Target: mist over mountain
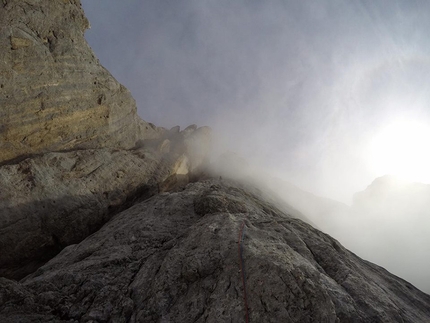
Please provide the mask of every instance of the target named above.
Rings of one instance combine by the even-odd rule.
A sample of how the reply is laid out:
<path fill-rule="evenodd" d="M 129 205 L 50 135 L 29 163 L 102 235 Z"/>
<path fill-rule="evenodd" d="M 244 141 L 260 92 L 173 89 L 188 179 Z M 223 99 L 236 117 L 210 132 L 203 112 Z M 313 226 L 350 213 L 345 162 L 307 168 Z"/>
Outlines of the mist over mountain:
<path fill-rule="evenodd" d="M 257 167 L 272 171 L 274 176 L 319 196 L 330 198 L 351 205 L 353 193 L 363 190 L 377 177 L 398 172 L 415 181 L 430 183 L 430 172 L 426 166 L 430 161 L 427 151 L 429 137 L 407 138 L 413 129 L 430 127 L 430 99 L 429 20 L 430 2 L 423 0 L 340 1 L 332 0 L 309 1 L 273 0 L 262 2 L 240 0 L 161 2 L 146 0 L 120 3 L 114 0 L 84 0 L 83 4 L 92 26 L 86 33 L 86 38 L 102 63 L 123 84 L 130 90 L 137 102 L 138 114 L 145 120 L 168 128 L 178 125 L 184 128 L 191 123 L 209 125 L 216 135 L 214 139 L 221 151 L 230 150 L 239 154 Z M 408 119 L 414 126 L 396 130 L 397 142 L 374 147 L 374 141 L 389 124 Z M 403 158 L 412 166 L 405 170 Z"/>
<path fill-rule="evenodd" d="M 399 276 L 413 283 L 425 292 L 430 293 L 430 262 L 428 258 L 430 250 L 430 185 L 405 181 L 393 176 L 387 175 L 375 179 L 365 190 L 354 194 L 353 205 L 349 206 L 338 202 L 318 197 L 293 187 L 287 183 L 280 183 L 277 187 L 280 196 L 310 219 L 315 226 L 334 237 L 359 256 L 365 259 L 379 264 Z"/>
<path fill-rule="evenodd" d="M 312 194 L 288 182 L 278 179 L 261 169 L 255 168 L 234 153 L 230 153 L 228 158 L 222 158 L 215 169 L 227 176 L 242 180 L 262 188 L 265 192 L 270 194 L 273 203 L 284 209 L 288 205 L 288 211 L 292 214 L 335 238 L 359 256 L 376 263 L 380 263 L 387 269 L 403 278 L 413 282 L 422 290 L 429 293 L 430 289 L 429 281 L 430 263 L 427 256 L 430 250 L 430 185 L 402 180 L 394 176 L 388 175 L 377 178 L 363 191 L 354 194 L 353 204 L 350 206 L 340 202 Z"/>
<path fill-rule="evenodd" d="M 344 234 L 351 217 L 358 222 L 354 229 L 357 237 L 370 231 L 361 226 L 366 225 L 389 238 L 397 233 L 388 219 L 374 227 L 370 224 L 389 208 L 396 207 L 398 224 L 414 226 L 425 217 L 417 208 L 412 222 L 404 220 L 404 212 L 414 206 L 427 208 L 428 185 L 397 183 L 389 177 L 376 179 L 365 191 L 357 194 L 346 222 L 337 221 L 348 207 L 342 203 L 319 197 L 284 181 L 275 179 L 270 167 L 257 167 L 238 153 L 218 153 L 229 146 L 217 145 L 217 138 L 209 126 L 161 127 L 140 119 L 133 96 L 99 62 L 83 36 L 89 25 L 80 1 L 3 0 L 0 5 L 0 92 L 0 323 L 65 322 L 334 322 L 428 322 L 430 318 L 430 296 L 421 290 L 420 280 L 415 286 L 384 268 L 363 259 L 342 246 L 342 241 L 318 229 L 331 230 L 337 223 Z M 374 241 L 375 250 L 386 242 Z M 235 130 L 245 133 L 241 123 Z M 114 8 L 121 9 L 123 3 L 117 2 Z"/>
<path fill-rule="evenodd" d="M 360 256 L 371 261 L 376 261 L 399 276 L 413 282 L 426 292 L 430 292 L 429 274 L 430 270 L 430 264 L 428 256 L 430 251 L 430 185 L 419 183 L 411 183 L 392 176 L 384 176 L 374 180 L 365 190 L 354 195 L 354 201 L 347 220 L 343 220 L 340 216 L 337 229 L 328 232 L 337 238 L 349 248 L 353 250 Z"/>

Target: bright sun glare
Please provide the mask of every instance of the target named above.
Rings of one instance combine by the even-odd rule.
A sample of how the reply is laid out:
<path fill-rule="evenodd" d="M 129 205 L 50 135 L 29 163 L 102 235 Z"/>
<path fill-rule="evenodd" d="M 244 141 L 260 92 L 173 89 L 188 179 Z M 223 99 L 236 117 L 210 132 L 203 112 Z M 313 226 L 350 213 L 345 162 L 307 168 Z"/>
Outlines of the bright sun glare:
<path fill-rule="evenodd" d="M 373 138 L 370 148 L 370 165 L 377 176 L 388 174 L 394 175 L 405 180 L 426 183 L 430 183 L 430 128 L 419 121 L 400 119 L 388 125 L 384 128 Z"/>

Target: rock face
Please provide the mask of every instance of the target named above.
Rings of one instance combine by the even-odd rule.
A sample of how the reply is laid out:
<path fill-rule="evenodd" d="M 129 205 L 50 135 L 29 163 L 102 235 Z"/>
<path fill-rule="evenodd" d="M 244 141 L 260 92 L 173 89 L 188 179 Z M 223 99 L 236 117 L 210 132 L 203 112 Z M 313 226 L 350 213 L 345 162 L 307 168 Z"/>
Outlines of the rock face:
<path fill-rule="evenodd" d="M 0 276 L 18 279 L 33 271 L 69 244 L 78 242 L 101 227 L 111 216 L 131 203 L 137 197 L 144 198 L 184 183 L 191 172 L 196 172 L 205 160 L 208 152 L 210 132 L 206 127 L 197 129 L 194 124 L 181 132 L 177 129 L 169 131 L 144 122 L 137 116 L 135 103 L 128 90 L 118 83 L 98 62 L 84 38 L 84 30 L 89 27 L 79 1 L 35 1 L 3 0 L 0 5 L 0 94 Z"/>
<path fill-rule="evenodd" d="M 257 194 L 234 183 L 224 180 L 206 180 L 190 184 L 183 190 L 157 195 L 118 214 L 101 229 L 80 243 L 66 248 L 56 257 L 19 283 L 4 279 L 0 280 L 0 318 L 2 322 L 237 322 L 245 322 L 245 310 L 238 249 L 238 237 L 244 222 L 242 250 L 250 322 L 428 322 L 430 318 L 430 296 L 421 292 L 408 283 L 377 266 L 362 260 L 342 247 L 337 241 L 297 219 L 293 218 L 261 199 Z"/>
<path fill-rule="evenodd" d="M 334 239 L 293 216 L 295 211 L 285 203 L 275 208 L 269 193 L 230 180 L 209 178 L 205 175 L 210 144 L 210 129 L 193 125 L 182 131 L 176 126 L 169 131 L 144 122 L 136 116 L 134 102 L 127 90 L 120 85 L 100 66 L 82 36 L 88 25 L 78 1 L 1 0 L 0 5 L 1 100 L 0 105 L 0 278 L 0 322 L 243 322 L 248 315 L 251 322 L 430 322 L 430 296 L 381 268 L 359 258 L 344 248 Z"/>
<path fill-rule="evenodd" d="M 141 146 L 132 150 L 90 149 L 65 152 L 54 152 L 27 159 L 15 164 L 0 166 L 0 254 L 0 276 L 19 279 L 36 269 L 66 246 L 80 241 L 101 227 L 110 217 L 136 200 L 143 199 L 186 183 L 192 173 L 198 172 L 198 166 L 204 164 L 206 153 L 202 146 L 209 147 L 210 130 L 205 127 L 190 131 L 184 131 L 173 135 L 166 132 L 166 137 L 159 140 L 148 140 L 140 142 Z"/>
<path fill-rule="evenodd" d="M 84 38 L 84 31 L 90 26 L 78 0 L 65 1 L 11 0 L 2 0 L 0 4 L 0 89 L 0 163 L 20 157 L 52 151 L 58 151 L 74 149 L 111 147 L 120 148 L 132 148 L 140 137 L 158 137 L 157 129 L 137 118 L 135 103 L 128 90 L 117 82 L 99 63 Z"/>

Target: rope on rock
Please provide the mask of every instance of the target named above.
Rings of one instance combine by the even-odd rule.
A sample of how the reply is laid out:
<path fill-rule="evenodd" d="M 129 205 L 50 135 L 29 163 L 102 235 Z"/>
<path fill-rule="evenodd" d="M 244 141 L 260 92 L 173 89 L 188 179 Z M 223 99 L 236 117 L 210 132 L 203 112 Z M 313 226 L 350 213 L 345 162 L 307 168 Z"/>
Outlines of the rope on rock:
<path fill-rule="evenodd" d="M 241 225 L 239 232 L 238 242 L 238 246 L 239 260 L 241 276 L 242 276 L 243 294 L 245 309 L 245 315 L 246 323 L 249 323 L 249 314 L 247 297 L 246 284 L 246 276 L 243 257 L 243 242 L 245 234 L 245 219 L 244 219 Z"/>

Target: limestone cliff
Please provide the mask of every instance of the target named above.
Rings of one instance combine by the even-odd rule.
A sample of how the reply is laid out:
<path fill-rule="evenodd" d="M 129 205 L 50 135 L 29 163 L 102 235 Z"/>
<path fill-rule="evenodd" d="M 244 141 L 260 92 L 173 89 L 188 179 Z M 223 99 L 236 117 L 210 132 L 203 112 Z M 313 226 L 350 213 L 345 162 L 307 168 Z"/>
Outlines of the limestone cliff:
<path fill-rule="evenodd" d="M 114 214 L 136 200 L 182 185 L 205 161 L 210 143 L 210 131 L 207 127 L 199 128 L 193 125 L 181 132 L 177 127 L 169 131 L 145 122 L 137 116 L 135 103 L 128 90 L 118 83 L 98 62 L 84 38 L 84 31 L 89 25 L 79 1 L 1 0 L 0 5 L 0 152 L 0 275 L 18 279 L 33 271 L 69 244 L 78 242 L 101 227 Z"/>
<path fill-rule="evenodd" d="M 99 63 L 84 38 L 84 31 L 90 26 L 78 0 L 65 1 L 11 0 L 1 0 L 0 5 L 0 138 L 0 163 L 22 156 L 51 151 L 60 151 L 81 148 L 99 148 L 104 147 L 131 148 L 143 133 L 145 137 L 157 137 L 157 130 L 137 117 L 135 103 L 128 90 L 116 81 Z"/>

